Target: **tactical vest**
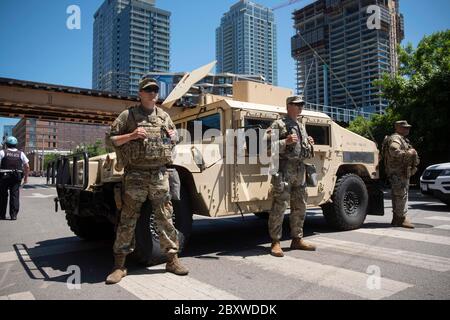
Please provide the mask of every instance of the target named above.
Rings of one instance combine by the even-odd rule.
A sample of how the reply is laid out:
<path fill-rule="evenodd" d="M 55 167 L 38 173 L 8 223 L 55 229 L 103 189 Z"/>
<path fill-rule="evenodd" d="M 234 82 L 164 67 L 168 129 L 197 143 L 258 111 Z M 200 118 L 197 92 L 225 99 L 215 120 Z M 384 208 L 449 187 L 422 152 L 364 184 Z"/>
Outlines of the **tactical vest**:
<path fill-rule="evenodd" d="M 139 107 L 133 107 L 129 109 L 129 117 L 132 121 L 128 124 L 131 132 L 139 127 L 144 128 L 147 133 L 147 137 L 145 140 L 139 139 L 131 141 L 120 147 L 119 147 L 123 164 L 125 168 L 157 168 L 172 163 L 172 153 L 174 146 L 167 131 L 174 128 L 166 128 L 168 115 L 157 107 L 152 115 L 144 115 L 139 111 Z"/>
<path fill-rule="evenodd" d="M 21 151 L 17 150 L 18 151 L 12 151 L 8 149 L 4 150 L 5 155 L 2 159 L 1 164 L 1 169 L 6 170 L 22 170 L 23 163 L 22 162 L 21 155 Z"/>
<path fill-rule="evenodd" d="M 398 134 L 394 134 L 385 138 L 382 145 L 382 155 L 384 159 L 385 170 L 387 176 L 396 175 L 409 177 L 415 174 L 420 161 L 417 156 L 410 159 L 407 157 L 400 159 L 392 157 L 389 151 L 391 144 L 395 141 L 399 143 L 401 151 L 407 152 L 413 148 L 409 141 Z"/>
<path fill-rule="evenodd" d="M 290 135 L 296 133 L 299 139 L 299 140 L 296 144 L 288 145 L 284 153 L 279 155 L 281 159 L 294 160 L 298 160 L 302 161 L 313 157 L 313 148 L 308 140 L 308 135 L 305 128 L 303 124 L 288 118 L 284 118 L 283 121 L 285 128 L 282 129 L 280 133 L 280 139 L 286 139 Z"/>

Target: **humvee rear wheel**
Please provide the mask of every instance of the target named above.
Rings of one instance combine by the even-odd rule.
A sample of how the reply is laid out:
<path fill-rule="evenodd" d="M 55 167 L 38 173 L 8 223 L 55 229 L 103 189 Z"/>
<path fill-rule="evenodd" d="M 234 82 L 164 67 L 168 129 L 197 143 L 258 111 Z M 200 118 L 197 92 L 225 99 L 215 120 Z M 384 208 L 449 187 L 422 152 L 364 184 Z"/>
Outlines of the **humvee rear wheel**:
<path fill-rule="evenodd" d="M 94 217 L 86 217 L 75 215 L 69 212 L 66 212 L 66 221 L 72 232 L 79 237 L 85 240 L 110 240 L 114 239 L 114 225 L 106 221 L 100 221 Z"/>
<path fill-rule="evenodd" d="M 134 253 L 139 262 L 148 265 L 153 265 L 163 263 L 166 261 L 166 255 L 161 251 L 157 227 L 153 219 L 153 215 L 151 203 L 148 201 L 142 206 L 141 215 L 136 225 L 135 238 L 135 251 Z M 185 187 L 181 186 L 181 200 L 179 201 L 172 200 L 173 207 L 174 211 L 173 216 L 173 221 L 175 226 L 178 231 L 178 236 L 180 251 L 181 252 L 188 242 L 192 228 L 192 212 L 188 193 Z"/>
<path fill-rule="evenodd" d="M 367 214 L 368 202 L 368 194 L 366 186 L 363 180 L 358 176 L 354 174 L 347 174 L 338 179 L 334 191 L 332 198 L 333 203 L 328 203 L 322 206 L 324 216 L 330 226 L 341 231 L 347 231 L 360 228 L 364 222 Z"/>

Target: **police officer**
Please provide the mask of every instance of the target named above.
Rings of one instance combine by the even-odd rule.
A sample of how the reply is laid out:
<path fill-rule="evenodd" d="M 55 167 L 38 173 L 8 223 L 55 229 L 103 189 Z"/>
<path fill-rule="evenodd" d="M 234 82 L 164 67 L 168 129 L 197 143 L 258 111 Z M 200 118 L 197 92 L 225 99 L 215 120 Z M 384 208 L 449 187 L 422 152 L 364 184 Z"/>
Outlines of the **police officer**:
<path fill-rule="evenodd" d="M 292 241 L 290 248 L 293 250 L 302 250 L 313 251 L 317 248 L 303 239 L 303 227 L 306 214 L 307 197 L 306 182 L 306 174 L 304 160 L 313 157 L 313 148 L 314 140 L 308 136 L 305 127 L 302 122 L 298 119 L 303 110 L 304 104 L 303 96 L 295 96 L 287 98 L 287 116 L 274 122 L 269 130 L 272 136 L 272 140 L 276 138 L 275 132 L 278 132 L 279 162 L 278 170 L 272 176 L 271 186 L 273 202 L 268 224 L 269 233 L 272 240 L 271 251 L 271 255 L 278 257 L 283 257 L 284 255 L 280 245 L 280 240 L 282 236 L 282 225 L 285 212 L 287 208 L 287 202 L 290 197 L 290 225 Z"/>
<path fill-rule="evenodd" d="M 178 135 L 175 127 L 169 115 L 156 105 L 158 100 L 159 86 L 155 79 L 144 78 L 139 85 L 139 93 L 141 104 L 130 108 L 121 113 L 112 126 L 106 141 L 108 145 L 112 145 L 116 151 L 119 169 L 124 168 L 122 200 L 123 204 L 115 242 L 113 247 L 115 262 L 113 272 L 107 277 L 106 284 L 117 284 L 127 273 L 125 266 L 126 257 L 134 250 L 134 243 L 135 228 L 143 204 L 148 198 L 151 202 L 162 250 L 167 254 L 168 261 L 166 265 L 166 271 L 179 275 L 187 275 L 188 271 L 180 262 L 177 255 L 179 250 L 178 233 L 173 224 L 172 217 L 173 210 L 169 191 L 169 177 L 165 166 L 171 163 L 173 146 L 178 142 Z"/>
<path fill-rule="evenodd" d="M 8 136 L 5 142 L 6 148 L 0 151 L 0 217 L 1 221 L 6 219 L 6 212 L 8 200 L 8 190 L 9 192 L 9 213 L 11 220 L 16 220 L 19 210 L 20 203 L 19 194 L 20 187 L 23 177 L 24 179 L 24 183 L 28 183 L 29 161 L 24 153 L 16 148 L 18 142 L 16 138 L 12 136 Z"/>
<path fill-rule="evenodd" d="M 396 227 L 400 227 L 414 229 L 414 226 L 407 217 L 407 206 L 409 186 L 410 177 L 414 175 L 417 171 L 417 167 L 420 162 L 417 151 L 412 146 L 406 137 L 409 135 L 411 126 L 407 121 L 404 120 L 395 122 L 395 133 L 385 138 L 383 145 L 382 151 L 384 159 L 386 175 L 391 185 L 391 189 L 393 212 L 393 219 L 391 224 Z"/>

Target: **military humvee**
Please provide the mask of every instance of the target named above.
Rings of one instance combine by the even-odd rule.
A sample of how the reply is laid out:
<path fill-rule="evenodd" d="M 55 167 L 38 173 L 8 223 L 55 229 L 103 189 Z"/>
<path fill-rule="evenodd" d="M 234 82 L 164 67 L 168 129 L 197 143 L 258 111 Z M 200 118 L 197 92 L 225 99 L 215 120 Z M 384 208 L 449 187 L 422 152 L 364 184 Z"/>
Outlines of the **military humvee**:
<path fill-rule="evenodd" d="M 266 218 L 271 208 L 270 179 L 271 162 L 260 160 L 271 153 L 261 142 L 263 134 L 273 121 L 286 113 L 286 97 L 293 94 L 290 90 L 253 82 L 240 81 L 233 84 L 233 98 L 201 93 L 196 105 L 188 107 L 175 107 L 168 110 L 182 137 L 183 141 L 175 147 L 172 167 L 178 171 L 181 182 L 181 200 L 174 201 L 174 223 L 179 231 L 182 247 L 187 241 L 192 230 L 193 214 L 212 217 L 251 214 Z M 308 188 L 308 207 L 321 207 L 328 224 L 338 230 L 350 230 L 358 228 L 364 223 L 367 214 L 384 215 L 383 194 L 377 187 L 379 154 L 375 143 L 353 133 L 338 125 L 326 114 L 305 110 L 301 116 L 308 133 L 315 139 L 315 157 L 307 162 L 316 166 L 318 177 L 318 186 Z M 61 158 L 48 167 L 48 178 L 56 187 L 58 196 L 55 200 L 65 212 L 68 224 L 74 233 L 83 239 L 95 239 L 113 236 L 120 212 L 121 201 L 120 197 L 123 171 L 118 171 L 116 153 L 90 158 L 85 153 Z M 161 262 L 163 258 L 160 251 L 157 233 L 152 218 L 151 208 L 148 203 L 143 206 L 136 230 L 135 242 L 136 246 L 135 254 L 142 262 L 150 264 Z M 250 142 L 249 130 L 255 130 L 256 141 Z M 177 99 L 186 92 L 186 88 L 174 95 Z"/>

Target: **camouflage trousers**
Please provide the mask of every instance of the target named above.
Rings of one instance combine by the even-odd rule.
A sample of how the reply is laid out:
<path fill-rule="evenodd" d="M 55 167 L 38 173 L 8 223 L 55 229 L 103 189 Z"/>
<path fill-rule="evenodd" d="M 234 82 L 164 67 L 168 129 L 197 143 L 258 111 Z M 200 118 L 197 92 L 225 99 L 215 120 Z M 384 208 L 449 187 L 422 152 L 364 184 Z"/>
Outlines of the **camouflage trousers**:
<path fill-rule="evenodd" d="M 134 246 L 135 230 L 142 206 L 147 199 L 151 200 L 154 216 L 154 221 L 157 227 L 162 251 L 168 253 L 178 253 L 178 236 L 172 220 L 173 209 L 170 197 L 169 188 L 169 178 L 167 170 L 157 170 L 148 171 L 134 171 L 126 173 L 123 180 L 123 194 L 122 199 L 123 205 L 116 237 L 113 249 L 115 255 L 127 255 L 134 251 Z"/>
<path fill-rule="evenodd" d="M 305 180 L 305 167 L 303 163 L 291 162 L 286 165 L 286 168 L 279 173 L 279 178 L 272 177 L 272 195 L 273 199 L 272 208 L 269 217 L 268 227 L 270 236 L 273 241 L 279 241 L 282 236 L 282 226 L 285 212 L 287 208 L 288 201 L 290 200 L 290 232 L 292 238 L 303 238 L 303 227 L 306 215 L 307 197 L 308 199 Z"/>
<path fill-rule="evenodd" d="M 405 177 L 401 177 L 396 175 L 391 175 L 389 179 L 391 186 L 391 195 L 392 199 L 393 215 L 394 219 L 404 220 L 406 218 L 407 210 L 408 195 L 409 187 L 409 179 Z"/>

